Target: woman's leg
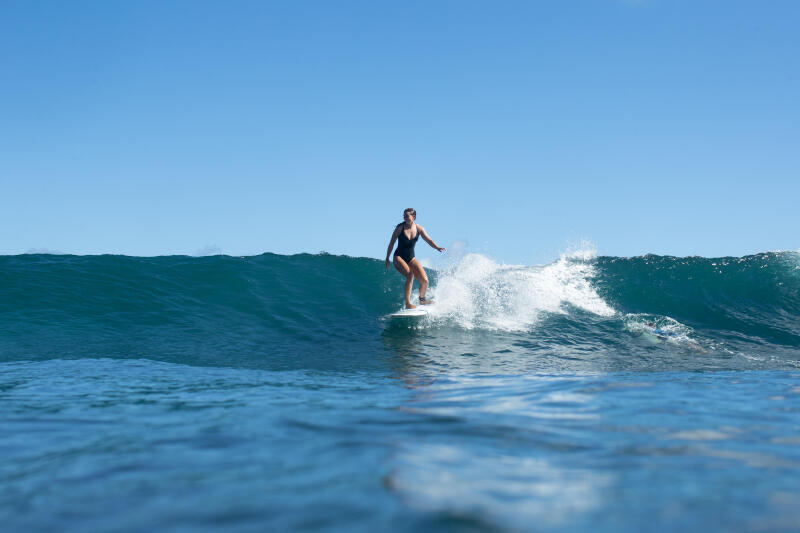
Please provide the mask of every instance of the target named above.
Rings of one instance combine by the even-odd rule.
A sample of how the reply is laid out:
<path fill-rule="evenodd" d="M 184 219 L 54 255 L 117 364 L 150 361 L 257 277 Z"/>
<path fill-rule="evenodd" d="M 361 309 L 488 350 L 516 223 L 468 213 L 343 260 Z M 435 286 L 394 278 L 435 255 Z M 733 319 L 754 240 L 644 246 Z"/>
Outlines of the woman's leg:
<path fill-rule="evenodd" d="M 424 269 L 419 261 L 415 258 L 413 258 L 410 263 L 410 266 L 414 276 L 417 278 L 420 283 L 419 294 L 420 298 L 420 302 L 423 303 L 426 297 L 427 290 L 429 283 L 427 275 Z"/>
<path fill-rule="evenodd" d="M 405 308 L 410 309 L 417 307 L 412 304 L 410 300 L 413 284 L 414 274 L 408 264 L 399 256 L 395 255 L 394 258 L 394 264 L 397 270 L 406 278 L 405 287 Z"/>

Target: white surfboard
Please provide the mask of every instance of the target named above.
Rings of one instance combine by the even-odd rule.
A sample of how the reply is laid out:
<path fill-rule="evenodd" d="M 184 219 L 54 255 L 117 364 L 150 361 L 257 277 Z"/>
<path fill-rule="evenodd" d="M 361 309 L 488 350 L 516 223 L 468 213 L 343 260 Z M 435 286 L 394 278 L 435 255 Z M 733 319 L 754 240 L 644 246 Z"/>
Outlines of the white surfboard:
<path fill-rule="evenodd" d="M 428 310 L 424 309 L 418 307 L 413 309 L 403 309 L 394 313 L 387 316 L 391 318 L 410 317 L 423 317 L 428 316 L 429 313 Z"/>

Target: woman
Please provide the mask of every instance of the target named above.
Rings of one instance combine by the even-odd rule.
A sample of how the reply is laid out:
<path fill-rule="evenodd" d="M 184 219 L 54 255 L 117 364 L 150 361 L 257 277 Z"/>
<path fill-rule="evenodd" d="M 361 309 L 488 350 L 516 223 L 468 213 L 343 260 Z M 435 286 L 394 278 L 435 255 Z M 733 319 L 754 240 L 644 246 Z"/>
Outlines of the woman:
<path fill-rule="evenodd" d="M 414 248 L 420 235 L 432 247 L 441 252 L 445 251 L 445 247 L 439 247 L 428 235 L 423 227 L 415 223 L 416 211 L 412 208 L 407 208 L 403 214 L 404 222 L 397 225 L 392 234 L 385 261 L 386 269 L 390 268 L 389 257 L 395 244 L 399 240 L 397 249 L 394 253 L 394 265 L 401 274 L 406 277 L 405 290 L 405 308 L 411 309 L 416 307 L 410 300 L 414 277 L 420 281 L 419 296 L 420 304 L 429 304 L 434 303 L 426 298 L 426 294 L 429 282 L 425 270 L 415 257 Z"/>

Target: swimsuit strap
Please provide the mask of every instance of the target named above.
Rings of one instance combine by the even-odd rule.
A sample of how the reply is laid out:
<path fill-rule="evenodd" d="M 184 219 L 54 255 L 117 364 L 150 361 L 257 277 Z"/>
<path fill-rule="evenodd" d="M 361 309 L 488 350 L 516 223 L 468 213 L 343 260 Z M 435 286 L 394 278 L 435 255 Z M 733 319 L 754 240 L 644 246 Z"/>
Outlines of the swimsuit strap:
<path fill-rule="evenodd" d="M 404 223 L 398 224 L 404 227 L 401 228 L 401 231 L 402 235 L 407 239 L 405 240 L 411 241 L 417 238 L 419 235 L 419 231 L 418 229 L 417 234 L 414 238 L 414 239 L 410 238 L 405 234 L 405 230 Z"/>

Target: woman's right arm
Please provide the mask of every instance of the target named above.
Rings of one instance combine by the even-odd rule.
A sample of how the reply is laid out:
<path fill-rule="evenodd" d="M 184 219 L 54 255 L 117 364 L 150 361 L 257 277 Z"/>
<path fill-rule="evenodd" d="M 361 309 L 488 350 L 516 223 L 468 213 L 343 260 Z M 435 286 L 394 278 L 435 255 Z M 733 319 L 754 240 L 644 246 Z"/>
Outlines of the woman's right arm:
<path fill-rule="evenodd" d="M 389 258 L 399 234 L 400 228 L 399 224 L 394 230 L 391 237 L 389 245 L 387 250 L 385 262 L 386 268 L 388 270 L 390 266 L 390 262 Z"/>

